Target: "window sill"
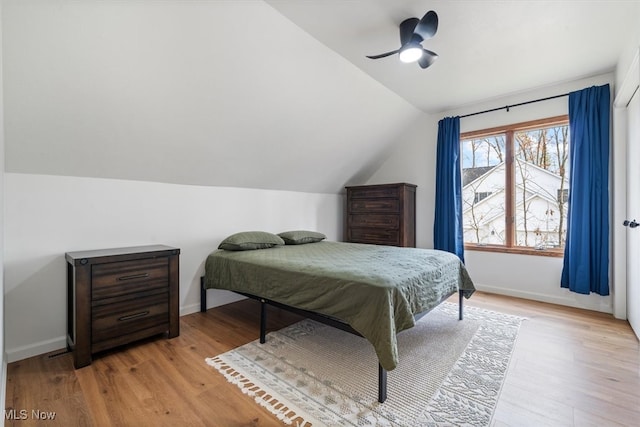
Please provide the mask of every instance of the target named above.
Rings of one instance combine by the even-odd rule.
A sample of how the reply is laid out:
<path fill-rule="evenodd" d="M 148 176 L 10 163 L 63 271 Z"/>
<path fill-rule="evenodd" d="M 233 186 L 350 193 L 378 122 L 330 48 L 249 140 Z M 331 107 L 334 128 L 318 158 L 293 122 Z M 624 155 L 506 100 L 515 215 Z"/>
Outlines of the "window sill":
<path fill-rule="evenodd" d="M 555 257 L 563 258 L 564 254 L 564 249 L 539 249 L 520 247 L 507 247 L 495 245 L 464 244 L 464 249 L 471 251 L 490 252 L 503 253 L 538 256 Z"/>

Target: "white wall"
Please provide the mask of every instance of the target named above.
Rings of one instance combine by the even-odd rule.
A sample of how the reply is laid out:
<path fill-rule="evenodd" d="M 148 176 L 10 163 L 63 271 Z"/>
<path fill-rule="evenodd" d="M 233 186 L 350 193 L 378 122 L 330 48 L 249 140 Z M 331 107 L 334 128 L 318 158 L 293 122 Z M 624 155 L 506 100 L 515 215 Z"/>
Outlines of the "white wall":
<path fill-rule="evenodd" d="M 417 225 L 418 233 L 418 247 L 433 248 L 433 205 L 435 198 L 435 165 L 437 134 L 437 123 L 441 118 L 466 114 L 560 94 L 594 85 L 610 83 L 613 91 L 614 74 L 610 73 L 603 75 L 524 92 L 508 97 L 488 101 L 484 103 L 425 117 L 423 137 L 398 144 L 398 148 L 373 176 L 371 182 L 390 182 L 406 177 L 426 191 L 418 195 Z M 477 288 L 490 292 L 510 295 L 612 313 L 612 298 L 595 295 L 585 296 L 560 288 L 560 278 L 562 267 L 562 258 L 494 253 L 466 250 L 465 255 L 466 264 Z M 504 110 L 461 119 L 461 132 L 465 132 L 560 115 L 568 113 L 568 98 L 563 98 L 512 108 L 508 113 Z"/>
<path fill-rule="evenodd" d="M 616 144 L 613 151 L 614 163 L 616 167 L 612 172 L 614 185 L 613 216 L 614 232 L 614 257 L 613 262 L 614 298 L 614 315 L 618 318 L 627 319 L 627 272 L 630 267 L 627 262 L 627 228 L 619 227 L 627 218 L 627 200 L 628 190 L 635 188 L 633 183 L 628 183 L 627 161 L 629 150 L 629 142 L 627 137 L 628 127 L 628 115 L 627 106 L 637 90 L 640 80 L 640 51 L 637 46 L 631 62 L 621 60 L 621 64 L 628 64 L 628 68 L 624 72 L 618 70 L 617 90 L 614 100 L 614 127 L 613 131 L 616 136 Z"/>
<path fill-rule="evenodd" d="M 6 201 L 5 301 L 7 322 L 5 328 L 8 359 L 12 361 L 65 347 L 66 315 L 66 273 L 65 252 L 71 251 L 153 244 L 166 244 L 180 248 L 180 306 L 182 315 L 197 311 L 199 307 L 199 280 L 206 257 L 227 235 L 244 230 L 262 230 L 276 233 L 293 229 L 306 229 L 322 231 L 333 241 L 342 237 L 343 209 L 343 195 L 197 186 L 107 179 L 7 173 L 5 177 Z M 225 291 L 208 291 L 209 306 L 224 304 L 237 298 Z"/>
<path fill-rule="evenodd" d="M 416 192 L 416 246 L 424 248 L 433 247 L 433 220 L 434 216 L 433 203 L 435 196 L 435 152 L 431 150 L 436 146 L 437 130 L 437 124 L 426 113 L 424 115 L 401 135 L 393 147 L 393 151 L 388 153 L 388 158 L 366 183 L 371 184 L 379 184 L 401 182 L 405 182 L 417 185 Z"/>
<path fill-rule="evenodd" d="M 628 143 L 626 138 L 627 126 L 627 105 L 637 87 L 640 77 L 639 62 L 640 32 L 635 31 L 635 36 L 630 33 L 628 44 L 620 56 L 616 69 L 616 94 L 614 100 L 614 126 L 613 131 L 615 136 L 616 144 L 613 151 L 614 163 L 616 167 L 612 172 L 614 185 L 613 202 L 613 224 L 621 224 L 627 217 L 626 206 L 627 180 L 626 160 Z M 618 226 L 614 228 L 613 262 L 614 314 L 617 318 L 627 319 L 627 261 L 626 257 L 627 229 Z M 640 23 L 640 10 L 636 19 Z M 629 183 L 630 189 L 635 184 Z"/>
<path fill-rule="evenodd" d="M 637 60 L 638 49 L 640 45 L 640 31 L 635 30 L 627 33 L 628 42 L 618 60 L 615 72 L 616 78 L 615 80 L 619 86 L 623 83 L 628 76 L 629 71 L 633 66 L 633 62 Z M 640 22 L 640 9 L 636 17 L 636 22 Z"/>

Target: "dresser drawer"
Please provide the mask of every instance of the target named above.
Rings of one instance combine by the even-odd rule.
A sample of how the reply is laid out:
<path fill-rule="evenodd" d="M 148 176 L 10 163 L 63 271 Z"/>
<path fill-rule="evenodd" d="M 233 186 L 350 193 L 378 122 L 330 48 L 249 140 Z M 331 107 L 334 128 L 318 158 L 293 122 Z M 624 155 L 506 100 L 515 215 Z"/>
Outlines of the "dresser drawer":
<path fill-rule="evenodd" d="M 161 258 L 153 258 L 94 265 L 92 271 L 92 299 L 97 299 L 113 297 L 145 290 L 150 290 L 156 288 L 167 288 L 169 277 L 168 258 L 163 257 Z"/>
<path fill-rule="evenodd" d="M 399 215 L 382 215 L 368 214 L 370 215 L 362 214 L 349 215 L 349 227 L 372 227 L 397 230 L 399 228 L 400 220 Z"/>
<path fill-rule="evenodd" d="M 168 330 L 169 324 L 169 297 L 168 292 L 144 297 L 131 299 L 123 302 L 93 307 L 92 314 L 92 336 L 91 340 L 93 344 L 146 329 L 160 327 L 161 330 Z"/>
<path fill-rule="evenodd" d="M 348 196 L 353 199 L 358 198 L 398 198 L 400 194 L 400 189 L 398 186 L 380 187 L 365 187 L 358 188 L 348 188 Z"/>
<path fill-rule="evenodd" d="M 390 230 L 370 228 L 352 228 L 349 232 L 349 241 L 356 243 L 378 244 L 387 245 L 398 245 L 400 241 L 400 234 L 398 230 Z"/>
<path fill-rule="evenodd" d="M 368 213 L 372 212 L 375 213 L 379 212 L 384 213 L 398 213 L 400 210 L 400 203 L 398 199 L 387 199 L 382 198 L 378 199 L 358 199 L 350 201 L 348 208 L 350 212 L 355 213 L 361 212 L 364 213 Z"/>

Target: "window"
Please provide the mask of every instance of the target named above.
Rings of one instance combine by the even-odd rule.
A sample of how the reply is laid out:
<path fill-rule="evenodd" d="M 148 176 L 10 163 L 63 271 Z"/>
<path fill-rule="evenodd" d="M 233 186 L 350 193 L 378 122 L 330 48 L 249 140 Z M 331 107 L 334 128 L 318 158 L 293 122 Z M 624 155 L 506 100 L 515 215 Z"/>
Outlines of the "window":
<path fill-rule="evenodd" d="M 476 192 L 475 195 L 474 200 L 474 204 L 478 203 L 492 194 L 492 192 L 488 192 L 486 191 L 484 192 Z"/>
<path fill-rule="evenodd" d="M 558 189 L 557 192 L 557 201 L 560 203 L 564 203 L 568 202 L 568 189 Z"/>
<path fill-rule="evenodd" d="M 561 255 L 566 236 L 566 221 L 568 209 L 569 179 L 569 128 L 567 115 L 542 120 L 465 133 L 461 135 L 464 238 L 466 248 L 471 249 L 554 255 Z"/>

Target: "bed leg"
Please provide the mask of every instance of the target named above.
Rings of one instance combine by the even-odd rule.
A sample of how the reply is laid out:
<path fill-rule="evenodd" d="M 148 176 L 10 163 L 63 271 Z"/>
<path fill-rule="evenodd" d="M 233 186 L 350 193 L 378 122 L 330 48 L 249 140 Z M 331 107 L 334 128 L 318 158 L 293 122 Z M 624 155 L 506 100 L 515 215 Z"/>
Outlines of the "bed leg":
<path fill-rule="evenodd" d="M 207 295 L 206 290 L 204 286 L 204 276 L 201 276 L 200 281 L 200 312 L 206 312 L 207 308 Z"/>
<path fill-rule="evenodd" d="M 387 398 L 387 372 L 379 363 L 379 367 L 378 390 L 378 399 L 379 403 L 384 403 Z"/>
<path fill-rule="evenodd" d="M 260 301 L 261 305 L 260 318 L 260 343 L 263 344 L 266 342 L 266 304 L 265 300 L 261 299 Z"/>
<path fill-rule="evenodd" d="M 461 289 L 459 292 L 459 320 L 463 320 L 463 292 Z"/>

